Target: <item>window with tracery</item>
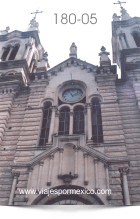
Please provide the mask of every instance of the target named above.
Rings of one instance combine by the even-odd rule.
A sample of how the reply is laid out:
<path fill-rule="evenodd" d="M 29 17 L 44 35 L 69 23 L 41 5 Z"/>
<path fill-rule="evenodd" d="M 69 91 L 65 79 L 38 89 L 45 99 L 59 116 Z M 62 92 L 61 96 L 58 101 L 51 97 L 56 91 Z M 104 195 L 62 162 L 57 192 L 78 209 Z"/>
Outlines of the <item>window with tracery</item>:
<path fill-rule="evenodd" d="M 74 114 L 73 117 L 74 115 L 73 128 L 73 134 L 84 134 L 84 108 L 82 106 L 78 106 L 77 107 L 76 106 L 74 110 Z"/>
<path fill-rule="evenodd" d="M 43 115 L 43 119 L 41 132 L 39 145 L 41 146 L 45 146 L 48 141 L 50 127 L 51 117 L 52 111 L 51 107 L 51 103 L 47 102 L 44 104 Z"/>
<path fill-rule="evenodd" d="M 102 143 L 103 141 L 103 137 L 102 124 L 101 109 L 100 104 L 101 100 L 99 98 L 95 97 L 96 98 L 93 98 L 91 102 L 92 104 L 92 138 L 94 143 Z"/>
<path fill-rule="evenodd" d="M 64 135 L 69 134 L 69 130 L 70 116 L 70 112 L 69 108 L 65 107 L 61 109 L 59 119 L 59 133 L 57 134 L 62 135 Z"/>

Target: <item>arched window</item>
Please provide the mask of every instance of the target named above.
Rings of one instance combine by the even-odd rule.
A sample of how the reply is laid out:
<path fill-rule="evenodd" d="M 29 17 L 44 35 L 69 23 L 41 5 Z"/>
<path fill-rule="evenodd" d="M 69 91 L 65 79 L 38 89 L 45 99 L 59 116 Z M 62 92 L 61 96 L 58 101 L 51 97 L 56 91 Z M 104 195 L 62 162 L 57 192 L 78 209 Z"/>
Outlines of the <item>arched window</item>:
<path fill-rule="evenodd" d="M 133 35 L 135 42 L 138 48 L 139 46 L 140 48 L 140 32 L 134 32 Z"/>
<path fill-rule="evenodd" d="M 5 61 L 10 50 L 10 47 L 6 47 L 5 49 L 4 47 L 4 51 L 3 54 L 1 58 L 1 61 Z"/>
<path fill-rule="evenodd" d="M 16 56 L 19 49 L 19 45 L 18 45 L 14 46 L 14 47 L 10 55 L 9 60 L 14 60 Z"/>
<path fill-rule="evenodd" d="M 75 107 L 74 111 L 74 115 L 73 130 L 73 134 L 84 134 L 84 108 L 81 106 L 77 106 L 78 107 Z"/>
<path fill-rule="evenodd" d="M 69 108 L 65 107 L 63 108 L 62 108 L 60 112 L 59 123 L 59 135 L 64 135 L 69 134 L 69 124 L 70 116 L 70 112 Z"/>
<path fill-rule="evenodd" d="M 51 103 L 50 102 L 46 102 L 44 105 L 43 114 L 43 119 L 41 132 L 39 145 L 41 146 L 45 146 L 48 141 L 49 133 L 51 118 L 52 111 L 51 107 Z"/>
<path fill-rule="evenodd" d="M 94 143 L 99 143 L 103 142 L 103 137 L 102 124 L 101 109 L 100 104 L 101 100 L 99 98 L 95 97 L 96 98 L 93 98 L 91 102 L 92 104 L 92 138 Z"/>

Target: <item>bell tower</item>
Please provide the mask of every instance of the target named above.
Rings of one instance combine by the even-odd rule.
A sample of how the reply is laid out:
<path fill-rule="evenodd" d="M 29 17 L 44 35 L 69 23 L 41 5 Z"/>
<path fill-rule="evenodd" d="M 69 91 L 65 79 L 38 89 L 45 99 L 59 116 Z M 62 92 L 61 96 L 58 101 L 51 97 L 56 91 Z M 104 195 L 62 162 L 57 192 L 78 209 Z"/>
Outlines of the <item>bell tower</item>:
<path fill-rule="evenodd" d="M 122 71 L 124 71 L 124 59 L 126 58 L 127 67 L 128 71 L 132 66 L 131 64 L 137 63 L 140 59 L 139 50 L 140 52 L 140 19 L 139 17 L 135 17 L 131 18 L 131 16 L 127 13 L 126 9 L 122 7 L 122 3 L 126 3 L 124 2 L 117 1 L 119 2 L 114 4 L 120 4 L 121 12 L 121 16 L 118 16 L 115 12 L 113 16 L 112 29 L 112 42 L 113 58 L 113 62 L 118 64 L 119 68 L 121 68 Z M 130 55 L 125 55 L 128 54 Z M 133 67 L 134 69 L 134 64 Z M 129 64 L 129 68 L 128 66 Z"/>

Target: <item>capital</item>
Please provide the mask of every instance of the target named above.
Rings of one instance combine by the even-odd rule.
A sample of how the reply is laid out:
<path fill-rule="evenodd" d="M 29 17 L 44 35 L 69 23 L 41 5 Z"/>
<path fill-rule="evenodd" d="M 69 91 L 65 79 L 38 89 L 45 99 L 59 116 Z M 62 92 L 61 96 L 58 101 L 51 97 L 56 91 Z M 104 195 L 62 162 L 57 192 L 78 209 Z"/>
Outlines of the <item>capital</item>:
<path fill-rule="evenodd" d="M 94 162 L 95 164 L 98 163 L 99 159 L 98 158 L 94 158 Z"/>
<path fill-rule="evenodd" d="M 129 167 L 120 167 L 119 170 L 122 175 L 127 175 L 129 171 Z"/>
<path fill-rule="evenodd" d="M 85 159 L 86 158 L 88 157 L 88 153 L 84 153 L 83 155 Z"/>
<path fill-rule="evenodd" d="M 50 154 L 49 156 L 50 160 L 54 158 L 54 154 Z"/>
<path fill-rule="evenodd" d="M 45 161 L 40 161 L 39 164 L 41 166 L 43 166 L 44 162 Z"/>
<path fill-rule="evenodd" d="M 33 171 L 33 167 L 29 167 L 28 170 L 30 172 L 32 172 Z"/>
<path fill-rule="evenodd" d="M 63 148 L 59 148 L 59 152 L 62 153 L 63 153 L 64 149 Z"/>
<path fill-rule="evenodd" d="M 20 174 L 20 172 L 13 172 L 12 174 L 14 178 L 18 178 Z"/>

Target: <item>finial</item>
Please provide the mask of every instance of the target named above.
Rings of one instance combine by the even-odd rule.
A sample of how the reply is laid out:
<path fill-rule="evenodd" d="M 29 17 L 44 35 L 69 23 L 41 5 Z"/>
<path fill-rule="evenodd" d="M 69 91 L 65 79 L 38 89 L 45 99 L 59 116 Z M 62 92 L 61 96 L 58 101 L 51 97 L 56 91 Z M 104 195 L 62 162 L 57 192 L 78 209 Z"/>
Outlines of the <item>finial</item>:
<path fill-rule="evenodd" d="M 3 35 L 7 34 L 10 29 L 9 25 L 8 28 L 7 26 L 5 30 L 2 30 L 0 31 L 0 35 Z"/>
<path fill-rule="evenodd" d="M 129 14 L 127 12 L 122 6 L 123 3 L 127 3 L 125 2 L 118 1 L 118 3 L 113 3 L 115 4 L 119 4 L 121 9 L 121 20 L 127 20 L 131 18 Z M 112 19 L 115 21 L 117 20 Z"/>
<path fill-rule="evenodd" d="M 106 52 L 106 49 L 103 45 L 101 48 L 101 52 L 99 53 L 100 59 L 100 66 L 110 66 L 111 64 L 111 62 L 108 56 L 109 55 L 111 54 L 108 52 Z"/>
<path fill-rule="evenodd" d="M 118 3 L 113 3 L 116 4 L 120 4 L 121 9 L 122 8 L 122 4 L 127 2 L 122 2 L 118 1 Z"/>
<path fill-rule="evenodd" d="M 70 52 L 69 56 L 72 57 L 77 58 L 77 47 L 74 42 L 73 42 L 70 48 Z"/>
<path fill-rule="evenodd" d="M 31 20 L 29 26 L 30 24 L 30 29 L 33 30 L 38 30 L 39 23 L 36 21 L 36 17 L 38 13 L 42 13 L 43 11 L 36 10 L 36 12 L 32 12 L 31 14 L 35 14 L 34 18 Z"/>

